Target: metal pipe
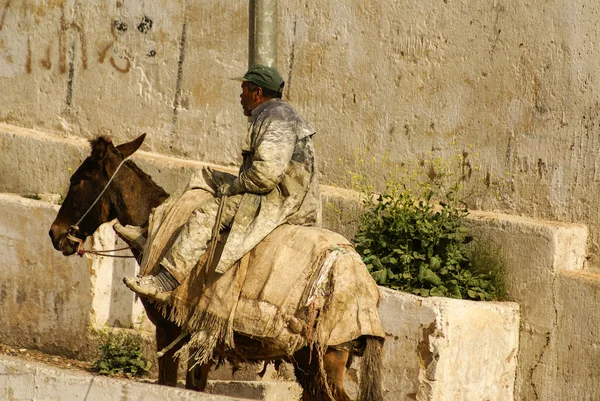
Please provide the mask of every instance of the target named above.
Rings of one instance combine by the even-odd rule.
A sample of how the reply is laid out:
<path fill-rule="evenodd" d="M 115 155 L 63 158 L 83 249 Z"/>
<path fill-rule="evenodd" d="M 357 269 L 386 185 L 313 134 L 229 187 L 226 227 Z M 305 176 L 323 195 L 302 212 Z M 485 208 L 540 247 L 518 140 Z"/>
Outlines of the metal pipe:
<path fill-rule="evenodd" d="M 249 66 L 256 64 L 262 64 L 268 66 L 277 66 L 277 8 L 278 0 L 249 0 Z"/>

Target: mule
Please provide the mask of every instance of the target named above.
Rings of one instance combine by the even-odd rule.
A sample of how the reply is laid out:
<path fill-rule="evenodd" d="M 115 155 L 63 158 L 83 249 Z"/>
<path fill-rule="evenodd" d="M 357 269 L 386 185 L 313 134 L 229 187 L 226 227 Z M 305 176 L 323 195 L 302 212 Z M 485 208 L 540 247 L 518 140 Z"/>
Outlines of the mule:
<path fill-rule="evenodd" d="M 127 159 L 143 144 L 145 134 L 130 142 L 115 146 L 108 137 L 99 137 L 91 142 L 91 153 L 71 177 L 68 193 L 49 232 L 54 247 L 66 256 L 75 254 L 83 241 L 95 232 L 100 225 L 116 218 L 121 224 L 143 226 L 147 225 L 151 211 L 170 196 L 132 161 Z M 290 358 L 282 351 L 266 355 L 260 341 L 235 332 L 235 344 L 247 352 L 251 361 L 288 360 L 293 364 L 296 377 L 303 390 L 302 401 L 351 401 L 344 388 L 344 374 L 352 359 L 354 352 L 354 347 L 328 347 L 322 356 L 317 355 L 316 348 L 303 347 Z M 360 374 L 359 401 L 382 401 L 381 376 L 381 366 L 383 339 L 375 336 L 362 336 L 364 348 Z M 156 326 L 156 342 L 158 351 L 168 347 L 182 332 L 181 328 L 163 316 L 154 304 L 141 299 L 150 321 Z M 158 384 L 176 386 L 178 361 L 174 354 L 182 347 L 180 343 L 158 358 Z M 203 391 L 211 365 L 207 364 L 189 370 L 186 377 L 186 388 Z M 139 252 L 132 248 L 135 257 L 140 257 Z"/>

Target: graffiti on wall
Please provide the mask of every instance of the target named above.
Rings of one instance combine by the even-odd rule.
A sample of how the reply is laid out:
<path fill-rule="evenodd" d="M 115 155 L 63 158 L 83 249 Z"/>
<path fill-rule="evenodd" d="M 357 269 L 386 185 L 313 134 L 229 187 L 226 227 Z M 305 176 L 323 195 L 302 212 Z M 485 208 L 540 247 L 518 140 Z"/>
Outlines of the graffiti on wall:
<path fill-rule="evenodd" d="M 107 21 L 106 26 L 108 40 L 98 45 L 97 49 L 89 49 L 84 26 L 79 21 L 69 21 L 66 15 L 63 2 L 55 36 L 48 38 L 40 38 L 40 34 L 36 35 L 28 28 L 24 28 L 33 18 L 27 14 L 27 9 L 22 6 L 17 7 L 15 0 L 5 0 L 4 4 L 0 4 L 0 61 L 4 61 L 6 65 L 11 65 L 20 68 L 12 68 L 31 74 L 36 66 L 46 70 L 55 70 L 62 74 L 71 74 L 75 65 L 79 65 L 84 69 L 88 68 L 89 60 L 94 60 L 101 64 L 109 65 L 115 70 L 124 74 L 130 71 L 133 58 L 132 50 L 126 44 L 134 38 L 125 38 L 129 35 L 145 35 L 152 30 L 154 23 L 146 14 L 141 17 L 135 29 L 130 29 L 127 23 L 119 19 Z M 155 57 L 157 52 L 153 49 L 145 53 L 146 57 Z M 20 35 L 14 31 L 18 27 L 25 32 Z M 8 22 L 11 18 L 20 20 L 9 25 Z"/>

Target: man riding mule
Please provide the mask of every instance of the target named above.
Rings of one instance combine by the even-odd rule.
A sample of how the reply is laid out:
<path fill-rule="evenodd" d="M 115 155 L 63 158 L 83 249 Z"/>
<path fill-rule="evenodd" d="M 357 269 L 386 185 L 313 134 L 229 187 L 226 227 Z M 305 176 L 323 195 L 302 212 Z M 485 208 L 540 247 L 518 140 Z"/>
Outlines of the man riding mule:
<path fill-rule="evenodd" d="M 197 204 L 175 241 L 160 262 L 155 274 L 137 278 L 127 277 L 124 281 L 127 286 L 141 296 L 160 299 L 162 293 L 171 291 L 178 286 L 198 263 L 213 235 L 213 228 L 219 209 L 223 210 L 218 225 L 230 231 L 216 268 L 217 273 L 224 273 L 238 260 L 278 226 L 284 223 L 307 226 L 320 225 L 320 197 L 312 139 L 315 130 L 287 104 L 281 100 L 284 83 L 277 69 L 255 64 L 240 79 L 242 83 L 241 103 L 245 115 L 251 119 L 245 143 L 242 150 L 243 160 L 238 177 L 205 168 L 191 179 L 188 190 L 194 191 Z M 121 235 L 133 240 L 140 235 L 139 231 L 117 225 L 116 229 Z"/>
<path fill-rule="evenodd" d="M 100 137 L 91 142 L 92 152 L 72 176 L 69 191 L 49 233 L 55 248 L 65 255 L 84 252 L 82 244 L 101 224 L 116 218 L 124 225 L 149 226 L 141 266 L 141 276 L 157 277 L 169 268 L 161 266 L 171 253 L 172 246 L 185 232 L 195 230 L 193 224 L 202 225 L 211 247 L 183 275 L 174 270 L 171 292 L 160 288 L 141 297 L 148 316 L 157 327 L 157 347 L 160 351 L 172 343 L 176 346 L 159 359 L 159 384 L 175 385 L 177 377 L 175 359 L 182 342 L 173 341 L 183 332 L 193 359 L 202 366 L 198 387 L 188 375 L 185 387 L 203 390 L 212 360 L 224 358 L 233 361 L 289 360 L 293 365 L 295 374 L 303 389 L 303 401 L 350 401 L 344 389 L 344 373 L 354 355 L 362 356 L 359 393 L 359 401 L 382 401 L 381 367 L 384 333 L 378 314 L 379 292 L 356 251 L 343 236 L 321 228 L 306 226 L 319 223 L 319 206 L 309 125 L 293 113 L 294 121 L 267 120 L 264 114 L 272 104 L 286 106 L 273 111 L 285 116 L 292 109 L 276 98 L 264 101 L 257 106 L 250 81 L 244 81 L 242 99 L 243 110 L 258 112 L 249 131 L 247 152 L 238 178 L 206 169 L 194 179 L 182 196 L 171 198 L 128 158 L 142 145 L 144 135 L 131 142 L 115 146 L 109 138 Z M 266 177 L 262 166 L 280 166 L 283 159 L 274 141 L 259 135 L 281 125 L 295 127 L 294 147 L 286 152 L 289 158 L 281 172 L 259 188 L 254 177 Z M 247 239 L 242 233 L 238 243 L 248 247 L 255 229 L 263 238 L 237 259 L 226 251 L 236 226 L 249 228 Z M 209 230 L 223 225 L 231 229 L 220 238 Z M 253 185 L 263 191 L 236 193 L 236 188 Z M 269 233 L 255 222 L 262 216 L 268 216 Z M 216 202 L 213 194 L 230 194 L 224 202 Z M 220 224 L 215 227 L 214 209 L 221 215 Z M 273 150 L 278 157 L 269 160 L 267 150 Z M 146 279 L 154 284 L 163 285 L 162 279 Z M 226 201 L 237 197 L 242 198 L 230 206 Z M 276 208 L 266 200 L 273 197 Z M 203 214 L 209 222 L 198 221 Z M 271 143 L 264 152 L 260 146 Z"/>

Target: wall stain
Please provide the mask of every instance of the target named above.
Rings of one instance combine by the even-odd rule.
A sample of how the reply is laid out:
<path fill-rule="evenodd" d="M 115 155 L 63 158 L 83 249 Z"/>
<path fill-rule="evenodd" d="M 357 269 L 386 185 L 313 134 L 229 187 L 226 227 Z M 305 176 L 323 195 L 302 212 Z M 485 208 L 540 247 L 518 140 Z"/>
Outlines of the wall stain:
<path fill-rule="evenodd" d="M 436 325 L 434 320 L 429 326 L 423 327 L 422 332 L 422 341 L 419 342 L 417 346 L 417 353 L 419 358 L 420 366 L 425 369 L 433 362 L 434 356 L 430 348 L 430 342 L 429 338 L 435 331 Z"/>
<path fill-rule="evenodd" d="M 505 8 L 503 5 L 495 3 L 493 7 L 494 7 L 495 11 L 495 17 L 493 25 L 493 32 L 494 38 L 490 50 L 490 55 L 492 60 L 498 44 L 500 35 L 502 30 L 498 27 L 500 22 L 500 17 L 501 13 L 505 12 Z"/>
<path fill-rule="evenodd" d="M 72 101 L 73 85 L 74 69 L 74 63 L 73 61 L 75 57 L 75 43 L 72 43 L 71 50 L 71 58 L 69 62 L 69 69 L 67 85 L 67 90 L 66 103 L 69 107 L 70 106 Z"/>
<path fill-rule="evenodd" d="M 180 42 L 180 51 L 178 63 L 177 79 L 175 92 L 175 96 L 173 102 L 173 130 L 175 130 L 177 125 L 178 117 L 178 110 L 180 105 L 181 97 L 181 90 L 183 75 L 183 65 L 185 58 L 186 37 L 187 21 L 187 1 L 184 7 L 184 11 L 182 29 L 181 37 Z"/>
<path fill-rule="evenodd" d="M 42 67 L 48 70 L 52 69 L 51 54 L 52 45 L 51 43 L 47 45 L 45 57 L 40 60 L 40 63 Z"/>
<path fill-rule="evenodd" d="M 127 23 L 119 20 L 115 20 L 113 23 L 113 26 L 115 30 L 120 32 L 123 33 L 127 32 L 128 28 L 128 27 Z"/>
<path fill-rule="evenodd" d="M 113 47 L 117 44 L 118 40 L 117 31 L 123 33 L 127 31 L 127 24 L 119 20 L 115 20 L 111 25 L 111 34 L 113 38 L 113 41 L 107 44 L 98 54 L 98 63 L 103 64 L 107 56 L 109 50 L 113 49 Z M 119 72 L 124 73 L 128 73 L 131 67 L 131 63 L 129 55 L 125 52 L 124 56 L 122 57 L 126 62 L 125 66 L 119 66 L 112 55 L 109 60 L 112 67 Z"/>
<path fill-rule="evenodd" d="M 28 74 L 31 74 L 32 70 L 32 57 L 31 46 L 30 35 L 28 35 L 27 38 L 27 54 L 25 67 Z"/>
<path fill-rule="evenodd" d="M 85 36 L 82 28 L 76 22 L 68 23 L 66 22 L 63 9 L 60 22 L 60 30 L 58 38 L 59 58 L 59 71 L 63 73 L 67 72 L 66 60 L 67 56 L 66 43 L 68 39 L 68 34 L 71 30 L 75 31 L 79 39 L 81 52 L 81 60 L 83 68 L 87 70 L 87 46 Z M 72 58 L 75 58 L 75 40 L 74 40 L 71 47 Z M 46 60 L 42 60 L 42 65 L 51 65 L 49 58 Z M 73 59 L 68 63 L 73 64 Z M 49 56 L 49 50 L 46 54 Z"/>
<path fill-rule="evenodd" d="M 288 81 L 286 84 L 287 88 L 286 91 L 286 95 L 289 99 L 290 94 L 293 72 L 295 57 L 295 49 L 297 29 L 297 15 L 294 21 L 292 39 L 292 44 L 290 54 L 290 63 L 288 73 Z"/>
<path fill-rule="evenodd" d="M 137 27 L 137 28 L 141 33 L 145 34 L 152 29 L 153 23 L 153 22 L 149 17 L 145 16 L 144 16 L 141 22 Z"/>
<path fill-rule="evenodd" d="M 27 294 L 25 290 L 23 288 L 19 287 L 17 289 L 16 299 L 16 303 L 19 305 L 21 305 L 27 301 Z"/>
<path fill-rule="evenodd" d="M 538 178 L 543 179 L 545 174 L 547 174 L 547 167 L 543 160 L 540 158 L 539 157 L 536 166 L 536 176 L 537 174 Z"/>
<path fill-rule="evenodd" d="M 111 57 L 110 59 L 110 63 L 113 68 L 122 73 L 128 73 L 130 70 L 131 64 L 129 58 L 125 58 L 125 59 L 127 63 L 125 67 L 121 67 L 117 65 L 115 60 L 114 57 Z"/>
<path fill-rule="evenodd" d="M 12 0 L 7 0 L 3 8 L 2 15 L 0 18 L 0 30 L 1 32 L 4 25 L 5 19 L 7 12 L 7 11 L 10 6 Z"/>
<path fill-rule="evenodd" d="M 7 284 L 6 282 L 3 282 L 0 288 L 0 305 L 4 305 L 8 297 L 8 293 Z"/>
<path fill-rule="evenodd" d="M 56 320 L 59 321 L 63 311 L 64 307 L 64 299 L 62 293 L 60 293 L 60 292 L 56 294 L 54 301 L 54 309 L 53 307 L 56 316 Z"/>

